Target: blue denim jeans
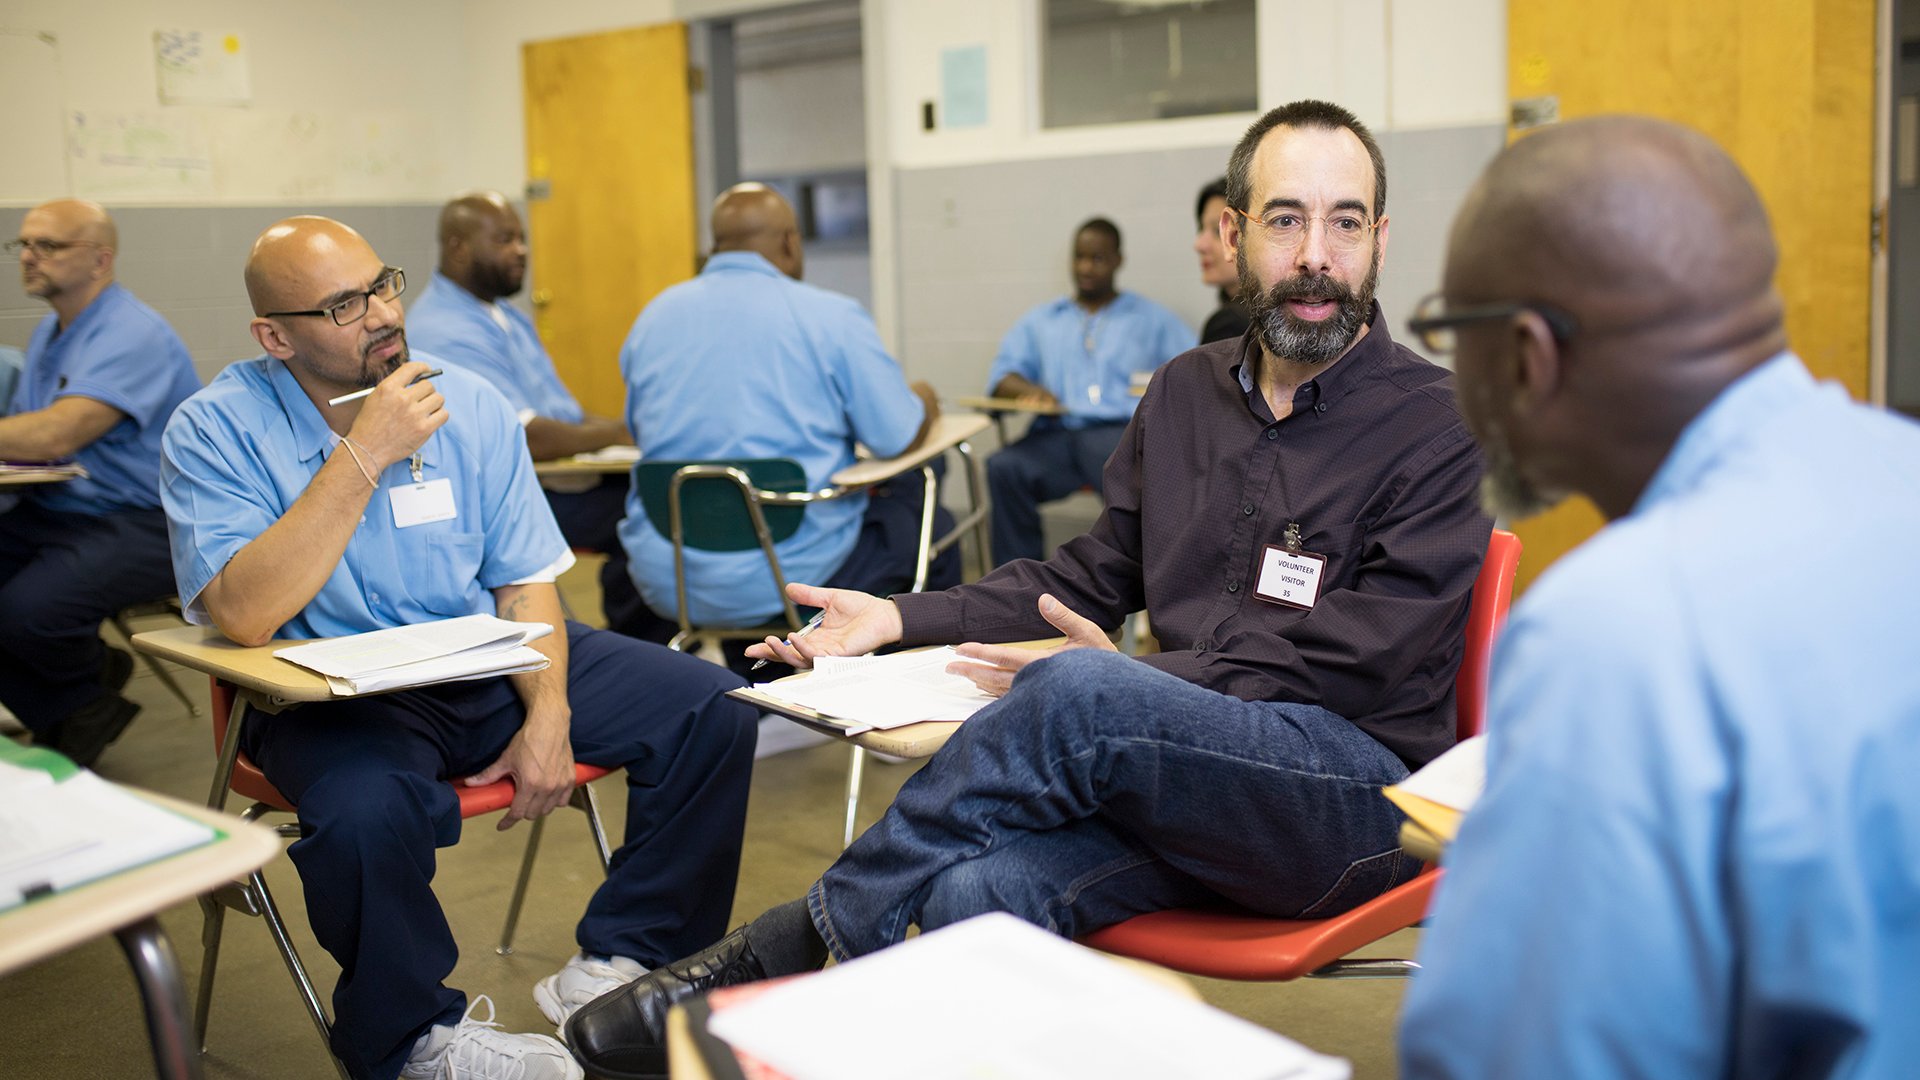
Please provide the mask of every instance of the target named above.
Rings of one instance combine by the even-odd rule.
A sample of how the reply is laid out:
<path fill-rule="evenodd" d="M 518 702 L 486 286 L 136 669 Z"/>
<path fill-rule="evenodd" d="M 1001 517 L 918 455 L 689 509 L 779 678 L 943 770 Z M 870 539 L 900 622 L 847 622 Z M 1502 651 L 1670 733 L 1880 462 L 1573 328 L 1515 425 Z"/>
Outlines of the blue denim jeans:
<path fill-rule="evenodd" d="M 1416 874 L 1421 864 L 1397 849 L 1398 814 L 1376 789 L 1406 777 L 1400 759 L 1341 717 L 1312 705 L 1244 701 L 1204 689 L 1115 653 L 1085 649 L 1039 661 L 1022 672 L 1005 698 L 978 713 L 902 789 L 887 814 L 849 848 L 808 892 L 810 914 L 836 959 L 844 960 L 902 941 L 910 924 L 929 930 L 987 911 L 1006 911 L 1070 939 L 1144 912 L 1227 901 L 1280 917 L 1323 917 L 1340 913 Z"/>

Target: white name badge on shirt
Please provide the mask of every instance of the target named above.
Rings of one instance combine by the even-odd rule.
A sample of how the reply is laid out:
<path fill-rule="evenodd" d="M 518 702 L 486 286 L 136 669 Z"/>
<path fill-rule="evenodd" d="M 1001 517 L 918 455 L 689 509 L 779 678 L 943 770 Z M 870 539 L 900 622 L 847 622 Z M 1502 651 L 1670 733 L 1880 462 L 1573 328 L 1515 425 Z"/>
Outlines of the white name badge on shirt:
<path fill-rule="evenodd" d="M 455 518 L 457 514 L 450 477 L 401 485 L 389 489 L 395 528 L 405 528 Z"/>
<path fill-rule="evenodd" d="M 1255 592 L 1257 598 L 1281 605 L 1311 610 L 1316 602 L 1327 560 L 1325 556 L 1309 552 L 1289 550 L 1283 546 L 1268 544 L 1263 549 Z"/>

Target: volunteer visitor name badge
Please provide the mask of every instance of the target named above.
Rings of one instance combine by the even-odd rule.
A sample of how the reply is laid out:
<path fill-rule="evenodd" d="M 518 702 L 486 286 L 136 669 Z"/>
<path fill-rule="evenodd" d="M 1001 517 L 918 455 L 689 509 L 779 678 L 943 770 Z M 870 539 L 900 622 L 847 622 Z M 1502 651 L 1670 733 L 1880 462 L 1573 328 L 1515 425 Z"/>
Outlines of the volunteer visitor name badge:
<path fill-rule="evenodd" d="M 1309 552 L 1291 550 L 1281 545 L 1267 544 L 1262 553 L 1255 591 L 1256 598 L 1281 605 L 1311 610 L 1316 602 L 1327 560 L 1325 556 Z"/>
<path fill-rule="evenodd" d="M 427 523 L 451 519 L 457 516 L 451 480 L 444 477 L 429 481 L 404 484 L 389 489 L 392 512 L 396 528 L 406 528 Z"/>

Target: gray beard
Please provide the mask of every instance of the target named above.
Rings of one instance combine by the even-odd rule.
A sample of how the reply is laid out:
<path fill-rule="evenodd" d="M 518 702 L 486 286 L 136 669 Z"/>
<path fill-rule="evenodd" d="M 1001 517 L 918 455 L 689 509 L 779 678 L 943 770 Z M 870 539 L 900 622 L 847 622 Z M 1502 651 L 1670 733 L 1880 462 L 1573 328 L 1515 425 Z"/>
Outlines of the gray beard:
<path fill-rule="evenodd" d="M 1481 442 L 1484 470 L 1480 486 L 1481 504 L 1488 513 L 1503 521 L 1512 521 L 1531 517 L 1544 512 L 1558 504 L 1564 496 L 1543 493 L 1523 475 L 1505 433 L 1504 426 L 1497 421 L 1489 421 L 1485 438 Z"/>
<path fill-rule="evenodd" d="M 1353 342 L 1370 316 L 1378 278 L 1377 244 L 1371 250 L 1368 272 L 1358 288 L 1336 298 L 1336 311 L 1330 318 L 1316 323 L 1298 320 L 1285 308 L 1285 300 L 1296 294 L 1291 284 L 1297 279 L 1288 279 L 1264 290 L 1248 268 L 1244 246 L 1235 254 L 1241 295 L 1246 298 L 1252 323 L 1264 347 L 1273 356 L 1306 366 L 1316 366 L 1337 359 Z"/>

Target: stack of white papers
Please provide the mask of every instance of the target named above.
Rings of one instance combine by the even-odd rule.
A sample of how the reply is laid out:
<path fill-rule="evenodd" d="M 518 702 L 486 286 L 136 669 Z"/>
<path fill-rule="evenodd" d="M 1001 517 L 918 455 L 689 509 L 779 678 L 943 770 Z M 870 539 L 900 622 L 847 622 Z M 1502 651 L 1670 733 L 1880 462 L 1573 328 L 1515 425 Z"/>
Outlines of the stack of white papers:
<path fill-rule="evenodd" d="M 1460 742 L 1395 786 L 1400 791 L 1461 812 L 1470 809 L 1483 793 L 1486 779 L 1486 735 L 1479 735 Z"/>
<path fill-rule="evenodd" d="M 273 655 L 327 677 L 335 695 L 344 696 L 439 683 L 486 678 L 542 669 L 548 665 L 546 657 L 526 644 L 554 632 L 547 623 L 509 621 L 482 614 L 387 629 L 277 649 Z"/>
<path fill-rule="evenodd" d="M 708 1030 L 794 1080 L 890 1080 L 909 1075 L 924 1080 L 1021 1080 L 1073 1076 L 1128 1080 L 1203 1077 L 1213 1080 L 1345 1080 L 1351 1066 L 1183 995 L 1147 976 L 1005 914 L 989 913 L 777 987 L 712 1013 Z"/>
<path fill-rule="evenodd" d="M 0 760 L 0 911 L 35 896 L 64 889 L 210 842 L 215 836 L 211 828 L 168 811 L 85 770 L 60 780 L 42 769 L 25 768 Z"/>
<path fill-rule="evenodd" d="M 842 721 L 859 730 L 887 729 L 925 721 L 962 721 L 994 700 L 964 677 L 946 673 L 946 667 L 953 662 L 968 662 L 950 647 L 878 656 L 816 658 L 812 675 L 756 685 L 755 691 Z"/>
<path fill-rule="evenodd" d="M 634 463 L 641 460 L 641 452 L 638 446 L 618 444 L 574 455 L 574 460 L 583 463 Z"/>

